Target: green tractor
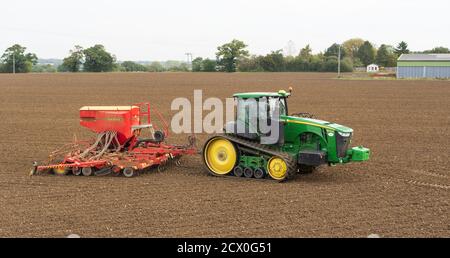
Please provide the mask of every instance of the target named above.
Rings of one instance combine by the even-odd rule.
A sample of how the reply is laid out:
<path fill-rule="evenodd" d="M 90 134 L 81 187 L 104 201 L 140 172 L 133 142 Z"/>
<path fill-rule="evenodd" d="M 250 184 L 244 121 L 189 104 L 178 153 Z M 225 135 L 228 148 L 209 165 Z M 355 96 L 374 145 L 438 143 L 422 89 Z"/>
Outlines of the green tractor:
<path fill-rule="evenodd" d="M 361 146 L 350 148 L 353 130 L 348 127 L 312 118 L 308 113 L 288 114 L 287 98 L 291 95 L 291 88 L 288 93 L 283 90 L 273 93 L 261 92 L 233 94 L 237 103 L 236 114 L 236 120 L 226 124 L 223 133 L 214 136 L 207 140 L 203 149 L 203 159 L 210 173 L 217 176 L 232 175 L 232 176 L 261 179 L 270 178 L 280 181 L 290 179 L 298 173 L 312 173 L 318 166 L 326 164 L 330 166 L 341 163 L 368 161 L 370 154 L 370 150 Z M 276 133 L 261 129 L 262 122 L 276 129 Z"/>

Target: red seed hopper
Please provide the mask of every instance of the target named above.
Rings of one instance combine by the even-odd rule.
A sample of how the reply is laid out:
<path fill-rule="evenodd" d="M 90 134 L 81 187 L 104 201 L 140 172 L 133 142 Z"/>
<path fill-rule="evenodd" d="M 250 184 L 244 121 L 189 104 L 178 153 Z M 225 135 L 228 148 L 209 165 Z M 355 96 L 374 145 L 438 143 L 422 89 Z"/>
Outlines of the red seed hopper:
<path fill-rule="evenodd" d="M 52 172 L 59 175 L 71 174 L 88 176 L 93 175 L 122 174 L 127 177 L 132 177 L 151 167 L 157 166 L 161 171 L 169 161 L 174 161 L 178 166 L 180 157 L 187 154 L 197 154 L 194 137 L 189 137 L 189 143 L 185 145 L 169 145 L 164 142 L 169 135 L 168 125 L 158 110 L 151 108 L 150 103 L 139 103 L 129 106 L 85 106 L 80 109 L 80 124 L 96 133 L 96 137 L 89 141 L 75 141 L 51 153 L 46 164 L 40 165 L 35 161 L 31 175 L 47 172 Z M 152 120 L 152 112 L 156 116 L 160 129 Z"/>

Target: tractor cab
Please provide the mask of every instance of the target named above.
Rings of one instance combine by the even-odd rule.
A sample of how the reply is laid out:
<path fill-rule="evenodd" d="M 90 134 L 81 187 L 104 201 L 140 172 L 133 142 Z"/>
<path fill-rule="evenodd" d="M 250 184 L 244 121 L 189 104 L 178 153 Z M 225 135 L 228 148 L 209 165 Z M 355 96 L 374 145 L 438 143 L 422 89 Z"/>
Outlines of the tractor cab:
<path fill-rule="evenodd" d="M 287 98 L 290 96 L 290 91 L 289 93 L 281 89 L 279 92 L 261 92 L 239 93 L 233 95 L 236 101 L 237 105 L 235 117 L 236 121 L 230 122 L 225 125 L 225 133 L 232 133 L 244 138 L 255 140 L 260 139 L 267 144 L 284 144 L 284 124 L 280 117 L 288 114 Z"/>

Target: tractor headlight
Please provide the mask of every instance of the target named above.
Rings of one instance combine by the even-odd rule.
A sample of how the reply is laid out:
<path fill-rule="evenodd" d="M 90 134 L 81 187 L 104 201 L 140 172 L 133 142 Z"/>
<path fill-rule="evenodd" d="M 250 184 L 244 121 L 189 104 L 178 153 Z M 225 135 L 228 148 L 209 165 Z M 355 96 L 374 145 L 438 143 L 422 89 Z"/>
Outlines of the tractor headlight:
<path fill-rule="evenodd" d="M 336 142 L 337 154 L 339 158 L 343 158 L 346 157 L 348 148 L 350 144 L 351 140 L 352 133 L 350 132 L 341 132 L 337 131 L 336 138 Z"/>
<path fill-rule="evenodd" d="M 338 132 L 339 135 L 343 137 L 348 137 L 352 134 L 350 133 Z"/>

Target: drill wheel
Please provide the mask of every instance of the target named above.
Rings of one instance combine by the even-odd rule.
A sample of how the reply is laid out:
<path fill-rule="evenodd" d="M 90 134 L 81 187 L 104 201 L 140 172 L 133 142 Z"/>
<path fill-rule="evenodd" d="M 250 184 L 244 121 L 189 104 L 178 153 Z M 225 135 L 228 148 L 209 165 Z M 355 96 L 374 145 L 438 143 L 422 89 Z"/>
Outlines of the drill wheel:
<path fill-rule="evenodd" d="M 82 169 L 77 167 L 73 167 L 72 170 L 72 174 L 76 176 L 80 176 L 82 173 Z"/>
<path fill-rule="evenodd" d="M 93 175 L 93 169 L 90 167 L 84 167 L 83 166 L 82 171 L 83 176 L 89 176 Z"/>
<path fill-rule="evenodd" d="M 124 168 L 122 172 L 125 177 L 129 178 L 133 177 L 137 175 L 136 171 L 132 168 L 131 167 L 128 167 Z"/>

